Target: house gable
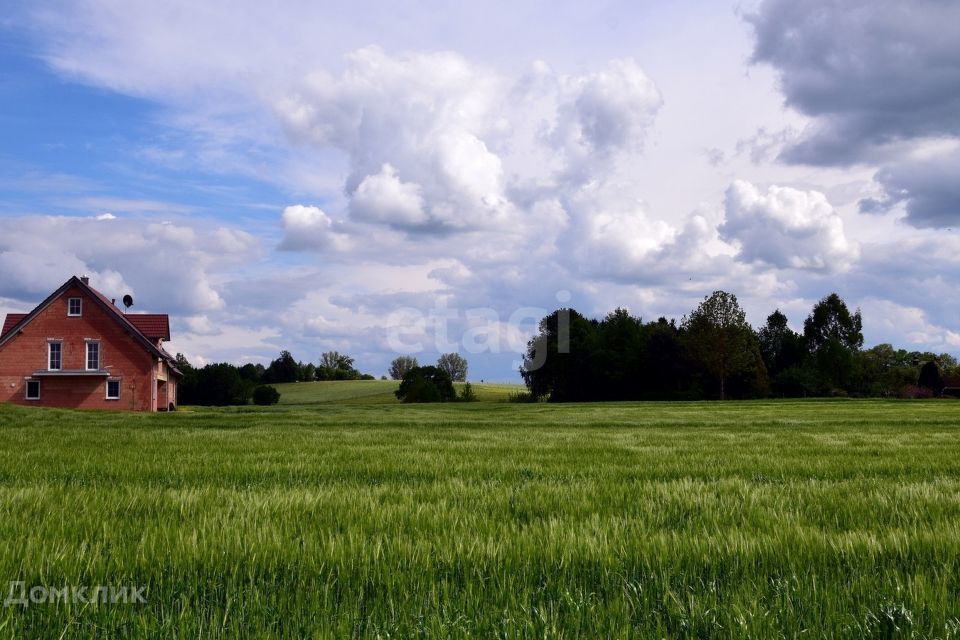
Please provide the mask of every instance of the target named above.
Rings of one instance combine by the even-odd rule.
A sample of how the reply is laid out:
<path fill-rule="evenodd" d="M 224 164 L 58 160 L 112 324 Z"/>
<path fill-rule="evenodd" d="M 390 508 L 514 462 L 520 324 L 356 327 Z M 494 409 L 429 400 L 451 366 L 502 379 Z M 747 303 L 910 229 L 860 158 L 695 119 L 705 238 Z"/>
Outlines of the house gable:
<path fill-rule="evenodd" d="M 174 360 L 162 347 L 162 340 L 169 338 L 169 322 L 166 315 L 144 314 L 146 334 L 132 322 L 110 301 L 79 278 L 73 277 L 28 314 L 9 314 L 0 337 L 0 401 L 31 402 L 48 406 L 148 410 L 174 403 L 176 383 L 181 375 Z M 40 399 L 27 397 L 35 392 L 39 379 Z M 29 379 L 31 386 L 29 390 L 25 387 Z"/>
<path fill-rule="evenodd" d="M 153 334 L 149 337 L 141 331 L 136 322 L 130 320 L 131 316 L 126 316 L 117 309 L 113 303 L 75 275 L 28 314 L 8 314 L 21 319 L 15 323 L 8 319 L 4 324 L 4 329 L 0 334 L 0 348 L 19 333 L 38 315 L 53 304 L 59 301 L 67 309 L 70 297 L 77 297 L 78 293 L 83 301 L 83 307 L 87 307 L 90 303 L 105 311 L 106 315 L 121 325 L 128 334 L 154 356 L 165 361 L 177 375 L 181 375 L 170 355 L 157 344 L 159 339 L 169 340 L 169 322 L 167 314 L 137 314 L 144 318 L 143 326 Z"/>

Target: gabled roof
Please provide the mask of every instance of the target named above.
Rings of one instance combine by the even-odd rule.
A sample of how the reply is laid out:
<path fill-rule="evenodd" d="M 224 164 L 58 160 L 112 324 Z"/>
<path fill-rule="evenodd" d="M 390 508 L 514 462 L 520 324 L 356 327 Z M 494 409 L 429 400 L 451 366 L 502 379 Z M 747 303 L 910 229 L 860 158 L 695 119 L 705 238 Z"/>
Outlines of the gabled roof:
<path fill-rule="evenodd" d="M 27 314 L 11 313 L 6 315 L 2 328 L 0 331 L 0 338 L 6 334 L 18 323 L 24 318 L 25 318 Z"/>
<path fill-rule="evenodd" d="M 165 341 L 170 341 L 169 318 L 167 314 L 126 314 L 125 318 L 147 337 L 153 340 L 161 339 Z"/>
<path fill-rule="evenodd" d="M 16 335 L 40 313 L 71 287 L 76 287 L 83 291 L 111 317 L 124 327 L 128 334 L 151 354 L 166 361 L 168 366 L 178 375 L 183 375 L 176 366 L 176 361 L 169 353 L 155 344 L 155 340 L 164 336 L 157 336 L 152 339 L 142 331 L 108 299 L 102 294 L 94 289 L 77 277 L 73 276 L 28 314 L 8 314 L 3 330 L 0 334 L 0 347 Z M 134 314 L 153 318 L 150 329 L 156 329 L 156 319 L 159 315 L 167 319 L 165 325 L 165 339 L 169 339 L 169 330 L 168 317 L 164 314 Z M 19 320 L 10 318 L 19 316 Z"/>
<path fill-rule="evenodd" d="M 122 313 L 123 318 L 125 319 L 147 337 L 154 341 L 158 339 L 162 339 L 166 341 L 170 341 L 169 318 L 168 314 L 130 314 Z M 110 300 L 100 292 L 88 286 L 91 292 L 97 296 L 103 303 L 108 305 L 119 313 L 114 300 Z"/>

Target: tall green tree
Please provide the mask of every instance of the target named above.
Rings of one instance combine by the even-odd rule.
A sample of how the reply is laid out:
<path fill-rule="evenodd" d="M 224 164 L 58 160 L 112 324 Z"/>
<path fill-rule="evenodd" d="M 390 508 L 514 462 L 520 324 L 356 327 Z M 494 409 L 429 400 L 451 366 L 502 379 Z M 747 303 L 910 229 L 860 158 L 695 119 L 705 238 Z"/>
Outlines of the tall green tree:
<path fill-rule="evenodd" d="M 307 382 L 316 380 L 316 366 L 311 363 L 302 363 L 298 363 L 298 381 L 303 382 Z"/>
<path fill-rule="evenodd" d="M 329 351 L 321 354 L 320 362 L 320 366 L 331 369 L 348 369 L 353 368 L 354 360 L 350 357 L 337 351 Z"/>
<path fill-rule="evenodd" d="M 855 355 L 863 345 L 862 318 L 860 310 L 851 313 L 845 303 L 838 294 L 832 293 L 816 303 L 804 324 L 804 337 L 808 350 L 814 358 L 824 392 L 846 391 L 851 388 L 856 370 L 856 360 Z"/>
<path fill-rule="evenodd" d="M 624 308 L 617 308 L 603 319 L 596 328 L 597 333 L 596 337 L 592 370 L 594 372 L 598 398 L 614 400 L 627 400 L 637 398 L 643 390 L 640 373 L 645 349 L 645 334 L 642 320 L 633 316 Z"/>
<path fill-rule="evenodd" d="M 929 360 L 921 367 L 918 378 L 918 386 L 928 389 L 935 395 L 940 395 L 944 388 L 944 382 L 937 364 L 934 360 Z"/>
<path fill-rule="evenodd" d="M 803 336 L 789 328 L 787 317 L 778 309 L 767 317 L 766 323 L 757 333 L 760 351 L 774 391 L 783 395 L 799 395 L 806 391 L 803 386 L 804 373 L 801 369 L 806 353 Z"/>
<path fill-rule="evenodd" d="M 592 350 L 595 340 L 597 323 L 585 318 L 573 309 L 562 308 L 555 311 L 541 320 L 538 333 L 528 343 L 523 365 L 520 372 L 531 394 L 536 398 L 547 397 L 552 401 L 561 402 L 579 401 L 596 399 L 595 369 Z"/>
<path fill-rule="evenodd" d="M 259 383 L 266 370 L 262 364 L 247 363 L 240 367 L 239 367 L 238 371 L 242 379 L 252 381 L 250 382 Z"/>
<path fill-rule="evenodd" d="M 354 380 L 360 378 L 360 374 L 354 367 L 354 358 L 336 351 L 329 351 L 321 354 L 320 363 L 316 370 L 316 376 L 318 380 Z"/>
<path fill-rule="evenodd" d="M 740 306 L 735 295 L 719 290 L 707 297 L 683 321 L 686 343 L 695 360 L 718 380 L 721 401 L 726 398 L 726 382 L 731 376 L 741 374 L 756 364 L 757 349 L 754 335 L 745 318 L 745 313 Z"/>
<path fill-rule="evenodd" d="M 690 371 L 681 338 L 681 333 L 674 320 L 667 321 L 666 317 L 661 317 L 655 322 L 648 323 L 644 328 L 644 351 L 639 373 L 642 385 L 642 392 L 646 397 L 657 398 L 670 398 L 678 395 L 690 397 L 692 393 L 690 386 Z"/>
<path fill-rule="evenodd" d="M 803 360 L 803 337 L 789 327 L 787 317 L 778 309 L 767 317 L 766 323 L 758 332 L 759 347 L 766 366 L 771 376 L 789 367 L 797 365 Z"/>
<path fill-rule="evenodd" d="M 289 351 L 283 349 L 277 359 L 273 360 L 267 368 L 262 378 L 264 382 L 277 383 L 285 383 L 298 381 L 300 374 L 300 364 L 297 362 Z"/>
<path fill-rule="evenodd" d="M 816 303 L 804 324 L 804 337 L 810 351 L 815 352 L 830 341 L 838 343 L 841 347 L 853 351 L 859 350 L 862 346 L 864 339 L 862 333 L 862 316 L 859 308 L 855 313 L 850 312 L 845 302 L 836 293 L 832 293 Z"/>
<path fill-rule="evenodd" d="M 184 354 L 178 352 L 175 357 L 177 368 L 184 374 L 177 385 L 177 400 L 179 404 L 196 404 L 198 397 L 198 386 L 199 382 L 197 370 L 193 367 Z"/>

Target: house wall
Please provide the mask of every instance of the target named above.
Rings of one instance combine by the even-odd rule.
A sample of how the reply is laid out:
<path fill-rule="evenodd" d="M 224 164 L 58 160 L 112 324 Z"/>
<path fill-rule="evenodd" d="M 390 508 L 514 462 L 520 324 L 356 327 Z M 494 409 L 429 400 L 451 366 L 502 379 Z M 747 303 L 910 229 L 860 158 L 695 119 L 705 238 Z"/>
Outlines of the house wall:
<path fill-rule="evenodd" d="M 154 408 L 152 401 L 155 390 L 155 359 L 90 297 L 76 288 L 70 288 L 56 299 L 24 328 L 23 332 L 0 347 L 0 401 L 30 406 L 46 406 L 70 408 L 149 411 Z M 62 339 L 62 369 L 86 369 L 86 338 L 97 339 L 101 342 L 101 368 L 110 371 L 110 378 L 121 378 L 120 400 L 106 400 L 106 378 L 68 377 L 41 377 L 40 400 L 25 400 L 25 378 L 38 370 L 46 370 L 48 366 L 48 339 Z M 67 317 L 67 300 L 70 296 L 83 298 L 82 316 Z"/>
<path fill-rule="evenodd" d="M 177 396 L 176 398 L 178 377 L 163 360 L 157 363 L 157 380 L 162 382 L 158 385 L 157 404 L 157 410 L 164 411 L 169 410 L 170 404 L 178 406 Z"/>

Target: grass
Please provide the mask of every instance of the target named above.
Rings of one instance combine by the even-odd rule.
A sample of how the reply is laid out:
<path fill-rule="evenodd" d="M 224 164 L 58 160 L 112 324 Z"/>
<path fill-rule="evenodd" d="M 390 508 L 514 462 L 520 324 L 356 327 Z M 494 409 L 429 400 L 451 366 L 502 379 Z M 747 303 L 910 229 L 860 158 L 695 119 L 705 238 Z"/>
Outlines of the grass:
<path fill-rule="evenodd" d="M 325 403 L 367 404 L 399 404 L 394 394 L 399 385 L 399 381 L 387 380 L 357 380 L 355 381 L 327 381 L 277 384 L 273 385 L 281 394 L 280 404 L 289 406 Z M 477 400 L 483 402 L 506 402 L 511 394 L 525 390 L 524 385 L 500 383 L 478 383 L 474 382 L 470 384 L 477 396 Z M 458 390 L 462 387 L 462 383 L 455 383 Z"/>
<path fill-rule="evenodd" d="M 960 403 L 847 401 L 574 405 L 479 403 L 447 405 L 351 404 L 351 399 L 271 409 L 203 409 L 166 415 L 126 415 L 0 407 L 0 585 L 17 579 L 29 585 L 145 585 L 146 605 L 37 605 L 0 608 L 0 633 L 9 637 L 290 637 L 411 637 L 958 638 L 960 629 Z"/>
<path fill-rule="evenodd" d="M 326 381 L 276 384 L 272 385 L 281 393 L 280 405 L 303 405 L 334 402 L 349 403 L 359 402 L 364 404 L 381 403 L 398 403 L 394 394 L 399 382 L 391 380 L 358 380 L 354 381 Z"/>

